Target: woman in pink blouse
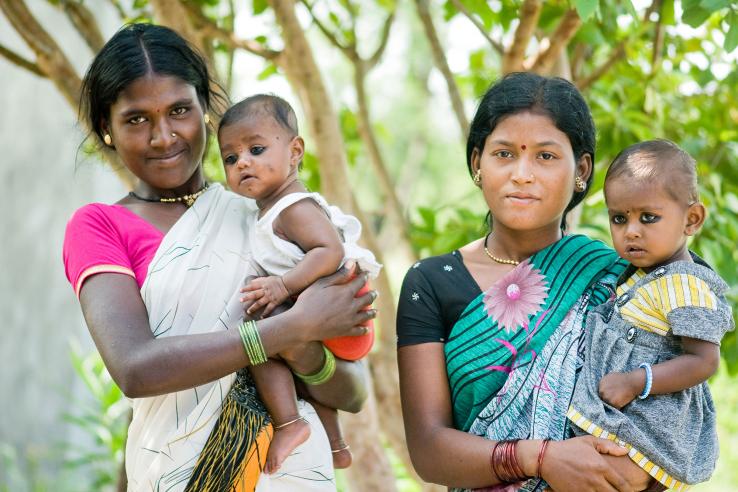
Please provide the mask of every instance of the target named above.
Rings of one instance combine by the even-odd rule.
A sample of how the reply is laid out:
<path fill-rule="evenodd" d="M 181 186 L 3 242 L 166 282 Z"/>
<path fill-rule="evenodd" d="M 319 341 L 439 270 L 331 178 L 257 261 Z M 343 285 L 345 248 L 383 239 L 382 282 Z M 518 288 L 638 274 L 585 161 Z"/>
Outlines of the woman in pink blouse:
<path fill-rule="evenodd" d="M 335 490 L 329 443 L 308 402 L 300 402 L 301 417 L 312 423 L 311 439 L 285 462 L 278 476 L 261 474 L 272 428 L 244 367 L 263 362 L 269 355 L 286 353 L 293 372 L 319 384 L 305 386 L 310 397 L 328 406 L 357 412 L 365 399 L 364 373 L 360 364 L 333 360 L 318 340 L 366 333 L 361 324 L 376 315 L 361 310 L 375 298 L 374 292 L 355 298 L 366 277 L 345 269 L 316 283 L 303 292 L 290 310 L 257 322 L 244 319 L 238 291 L 248 276 L 260 275 L 251 265 L 247 232 L 253 221 L 255 206 L 250 201 L 204 181 L 201 164 L 205 150 L 207 113 L 216 94 L 204 60 L 175 32 L 160 26 L 133 24 L 120 29 L 96 56 L 84 79 L 81 110 L 99 143 L 116 152 L 121 161 L 138 179 L 133 191 L 113 205 L 90 204 L 78 209 L 67 226 L 63 254 L 67 276 L 78 297 L 91 334 L 112 377 L 130 399 L 134 410 L 125 453 L 129 490 Z"/>

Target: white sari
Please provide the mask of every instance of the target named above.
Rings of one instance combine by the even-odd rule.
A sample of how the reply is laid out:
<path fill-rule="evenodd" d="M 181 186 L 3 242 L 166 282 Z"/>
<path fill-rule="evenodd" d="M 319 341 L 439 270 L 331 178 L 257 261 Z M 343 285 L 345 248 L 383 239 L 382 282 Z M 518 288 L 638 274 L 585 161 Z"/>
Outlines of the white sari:
<path fill-rule="evenodd" d="M 235 329 L 244 314 L 238 290 L 247 275 L 257 274 L 250 260 L 249 230 L 254 224 L 256 209 L 253 202 L 225 190 L 217 184 L 210 187 L 178 221 L 164 237 L 151 263 L 141 293 L 148 311 L 150 325 L 155 337 L 177 336 Z M 216 425 L 237 375 L 231 374 L 212 382 L 190 389 L 153 397 L 132 399 L 133 417 L 129 430 L 126 452 L 126 467 L 129 491 L 184 491 L 198 463 L 198 459 Z M 256 490 L 260 492 L 335 490 L 330 448 L 324 431 L 310 404 L 300 402 L 300 410 L 311 424 L 311 438 L 287 459 L 279 473 L 271 476 L 260 474 L 258 484 L 246 483 L 255 476 L 236 478 L 231 490 Z M 244 372 L 246 390 L 242 393 L 260 416 L 260 427 L 271 434 L 268 416 L 257 399 L 248 374 Z M 266 451 L 263 447 L 245 458 L 263 461 Z"/>

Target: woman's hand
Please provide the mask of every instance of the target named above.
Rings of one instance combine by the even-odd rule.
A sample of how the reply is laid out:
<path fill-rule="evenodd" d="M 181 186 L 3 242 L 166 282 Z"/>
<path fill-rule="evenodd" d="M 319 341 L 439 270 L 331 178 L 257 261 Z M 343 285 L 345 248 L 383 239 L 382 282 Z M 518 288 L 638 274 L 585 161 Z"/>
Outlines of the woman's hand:
<path fill-rule="evenodd" d="M 288 312 L 298 324 L 306 342 L 344 336 L 356 336 L 366 334 L 368 329 L 362 325 L 376 316 L 376 309 L 363 310 L 375 300 L 377 292 L 371 291 L 360 297 L 355 297 L 367 280 L 365 273 L 359 271 L 354 262 L 347 262 L 347 264 L 332 275 L 319 279 L 301 293 L 294 305 Z"/>
<path fill-rule="evenodd" d="M 609 440 L 596 438 L 592 436 L 583 436 L 561 441 L 550 441 L 540 469 L 541 475 L 554 491 L 609 491 L 627 492 L 639 490 L 610 465 L 603 455 L 622 456 L 628 454 L 626 449 Z"/>

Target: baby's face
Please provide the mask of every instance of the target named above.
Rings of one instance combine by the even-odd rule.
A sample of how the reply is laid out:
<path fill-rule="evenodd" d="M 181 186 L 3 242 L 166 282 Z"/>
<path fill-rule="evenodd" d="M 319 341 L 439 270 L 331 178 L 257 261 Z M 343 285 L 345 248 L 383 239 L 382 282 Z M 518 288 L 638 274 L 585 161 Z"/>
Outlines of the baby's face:
<path fill-rule="evenodd" d="M 634 266 L 648 270 L 659 265 L 686 258 L 686 245 L 689 204 L 679 202 L 666 192 L 662 184 L 644 183 L 623 176 L 608 180 L 605 185 L 605 196 L 608 209 L 610 228 L 614 246 L 619 256 L 632 263 Z"/>
<path fill-rule="evenodd" d="M 231 190 L 241 195 L 258 200 L 264 200 L 277 193 L 287 181 L 291 173 L 295 172 L 299 159 L 295 160 L 292 145 L 296 137 L 291 137 L 272 117 L 252 116 L 235 121 L 221 129 L 218 136 L 220 150 L 228 184 Z"/>

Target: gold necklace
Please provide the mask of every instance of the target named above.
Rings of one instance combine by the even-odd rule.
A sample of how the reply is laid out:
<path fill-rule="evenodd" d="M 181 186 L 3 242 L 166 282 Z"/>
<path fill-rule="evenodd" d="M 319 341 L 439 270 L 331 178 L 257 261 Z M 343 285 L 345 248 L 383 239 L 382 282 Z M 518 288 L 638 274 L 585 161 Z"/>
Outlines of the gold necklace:
<path fill-rule="evenodd" d="M 490 233 L 485 237 L 484 246 L 484 250 L 487 256 L 494 261 L 501 264 L 505 264 L 517 266 L 520 262 L 516 260 L 499 258 L 495 256 L 491 253 L 487 247 L 487 243 L 489 236 L 492 234 Z"/>
<path fill-rule="evenodd" d="M 134 191 L 129 192 L 129 196 L 144 201 L 158 203 L 174 203 L 183 202 L 188 208 L 192 206 L 197 199 L 206 191 L 209 185 L 206 181 L 202 189 L 194 193 L 170 198 L 148 198 L 142 197 L 133 192 Z"/>

